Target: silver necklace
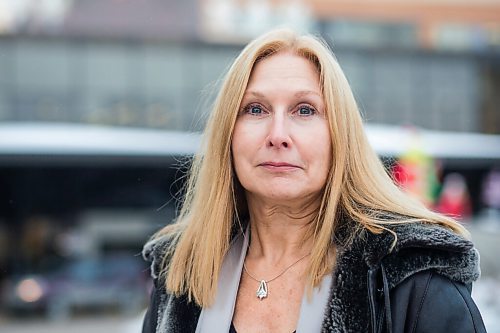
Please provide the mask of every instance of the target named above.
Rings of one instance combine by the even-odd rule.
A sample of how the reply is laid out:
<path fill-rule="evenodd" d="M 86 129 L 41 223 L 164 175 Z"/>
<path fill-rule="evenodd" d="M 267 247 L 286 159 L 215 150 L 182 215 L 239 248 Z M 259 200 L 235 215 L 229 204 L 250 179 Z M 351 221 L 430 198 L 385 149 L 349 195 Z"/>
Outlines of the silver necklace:
<path fill-rule="evenodd" d="M 255 278 L 247 269 L 245 262 L 243 264 L 244 270 L 248 275 L 251 278 L 257 282 L 259 282 L 259 286 L 256 292 L 256 296 L 261 300 L 269 295 L 268 294 L 268 284 L 281 276 L 292 267 L 299 262 L 311 254 L 309 253 L 302 257 L 297 260 L 286 268 L 276 276 L 268 280 L 260 279 Z"/>

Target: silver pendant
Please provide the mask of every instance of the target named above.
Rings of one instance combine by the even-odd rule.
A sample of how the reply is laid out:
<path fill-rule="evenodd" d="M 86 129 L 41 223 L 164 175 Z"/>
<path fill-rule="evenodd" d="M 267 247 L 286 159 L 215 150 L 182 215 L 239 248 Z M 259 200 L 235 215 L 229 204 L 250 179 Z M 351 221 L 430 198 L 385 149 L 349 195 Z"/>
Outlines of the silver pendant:
<path fill-rule="evenodd" d="M 265 299 L 268 295 L 268 289 L 267 284 L 265 280 L 261 280 L 260 284 L 256 292 L 256 295 L 261 301 L 264 297 Z"/>

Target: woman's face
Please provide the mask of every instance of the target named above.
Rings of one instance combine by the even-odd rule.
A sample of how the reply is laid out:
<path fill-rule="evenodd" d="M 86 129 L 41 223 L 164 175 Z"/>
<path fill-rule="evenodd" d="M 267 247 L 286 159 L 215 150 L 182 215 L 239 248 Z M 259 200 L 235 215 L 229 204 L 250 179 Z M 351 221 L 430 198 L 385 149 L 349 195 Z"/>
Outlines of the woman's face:
<path fill-rule="evenodd" d="M 234 164 L 237 176 L 249 197 L 284 203 L 309 198 L 320 193 L 325 184 L 332 158 L 330 132 L 317 70 L 312 63 L 303 57 L 290 53 L 282 52 L 263 59 L 255 65 L 242 101 L 233 134 L 232 149 Z"/>

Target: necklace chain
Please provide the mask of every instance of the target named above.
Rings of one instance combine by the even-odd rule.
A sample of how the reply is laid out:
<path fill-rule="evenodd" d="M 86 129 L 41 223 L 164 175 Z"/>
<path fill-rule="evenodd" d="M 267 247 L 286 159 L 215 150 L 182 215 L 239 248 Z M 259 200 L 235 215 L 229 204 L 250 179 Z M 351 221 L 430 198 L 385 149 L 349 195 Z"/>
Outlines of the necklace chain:
<path fill-rule="evenodd" d="M 250 277 L 257 282 L 262 282 L 263 280 L 266 284 L 271 282 L 275 280 L 281 276 L 292 267 L 299 262 L 311 254 L 309 253 L 308 253 L 297 260 L 287 267 L 281 272 L 276 276 L 268 280 L 260 279 L 255 278 L 248 270 L 244 261 L 243 266 L 245 271 L 248 275 Z"/>

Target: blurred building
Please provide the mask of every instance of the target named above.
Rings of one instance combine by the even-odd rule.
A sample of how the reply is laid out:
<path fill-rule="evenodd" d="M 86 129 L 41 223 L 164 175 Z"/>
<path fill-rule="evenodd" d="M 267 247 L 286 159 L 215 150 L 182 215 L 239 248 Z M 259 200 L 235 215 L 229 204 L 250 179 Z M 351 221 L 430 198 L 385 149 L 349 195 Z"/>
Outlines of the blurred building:
<path fill-rule="evenodd" d="M 411 126 L 444 131 L 500 133 L 500 16 L 500 5 L 497 1 L 481 0 L 472 3 L 461 0 L 419 1 L 401 0 L 313 0 L 309 1 L 247 0 L 49 0 L 0 0 L 0 122 L 81 124 L 178 131 L 197 131 L 202 129 L 222 75 L 246 42 L 255 36 L 275 26 L 284 25 L 322 35 L 331 46 L 345 71 L 367 122 Z M 105 159 L 100 152 L 95 156 L 51 156 L 50 151 L 41 158 L 18 159 L 5 152 L 1 154 L 0 198 L 8 198 L 0 203 L 6 219 L 24 220 L 39 212 L 68 213 L 101 206 L 144 207 L 147 202 L 160 206 L 171 191 L 168 186 L 176 177 L 172 164 L 178 154 L 169 159 L 152 156 L 137 159 L 136 152 L 117 151 L 123 159 Z M 49 187 L 66 190 L 62 206 L 46 193 Z M 118 191 L 115 187 L 131 178 L 133 173 L 140 181 Z M 85 177 L 103 187 L 108 194 L 99 194 L 100 188 L 80 184 Z M 23 197 L 24 205 L 12 203 L 11 197 Z M 72 128 L 75 138 L 80 137 L 82 129 Z M 156 180 L 163 185 L 161 189 L 152 185 Z M 478 194 L 478 185 L 469 187 Z M 121 148 L 126 141 L 117 138 Z M 29 183 L 38 183 L 31 191 Z M 163 151 L 170 151 L 173 142 Z"/>
<path fill-rule="evenodd" d="M 3 0 L 0 10 L 0 74 L 0 121 L 46 121 L 91 123 L 187 130 L 201 130 L 219 79 L 235 55 L 250 38 L 276 25 L 290 25 L 299 30 L 321 34 L 331 45 L 348 77 L 367 121 L 399 125 L 409 124 L 430 129 L 500 133 L 499 93 L 500 87 L 500 5 L 497 1 L 485 0 L 470 2 L 459 0 L 421 1 L 385 0 L 328 1 L 324 0 L 296 1 L 191 0 L 182 2 L 161 0 L 67 0 L 33 1 Z"/>
<path fill-rule="evenodd" d="M 372 84 L 359 88 L 361 100 L 368 103 L 364 108 L 369 119 L 386 122 L 389 117 L 426 127 L 450 130 L 477 131 L 500 134 L 500 111 L 498 107 L 500 87 L 500 2 L 496 0 L 480 0 L 476 1 L 456 0 L 385 0 L 381 1 L 365 0 L 333 0 L 310 0 L 311 7 L 322 26 L 323 35 L 333 36 L 333 44 L 339 48 L 348 47 L 369 48 L 383 52 L 375 52 L 375 57 L 368 56 L 358 64 L 353 64 L 356 73 L 352 79 L 354 84 L 371 79 Z M 375 74 L 369 75 L 371 68 Z"/>

